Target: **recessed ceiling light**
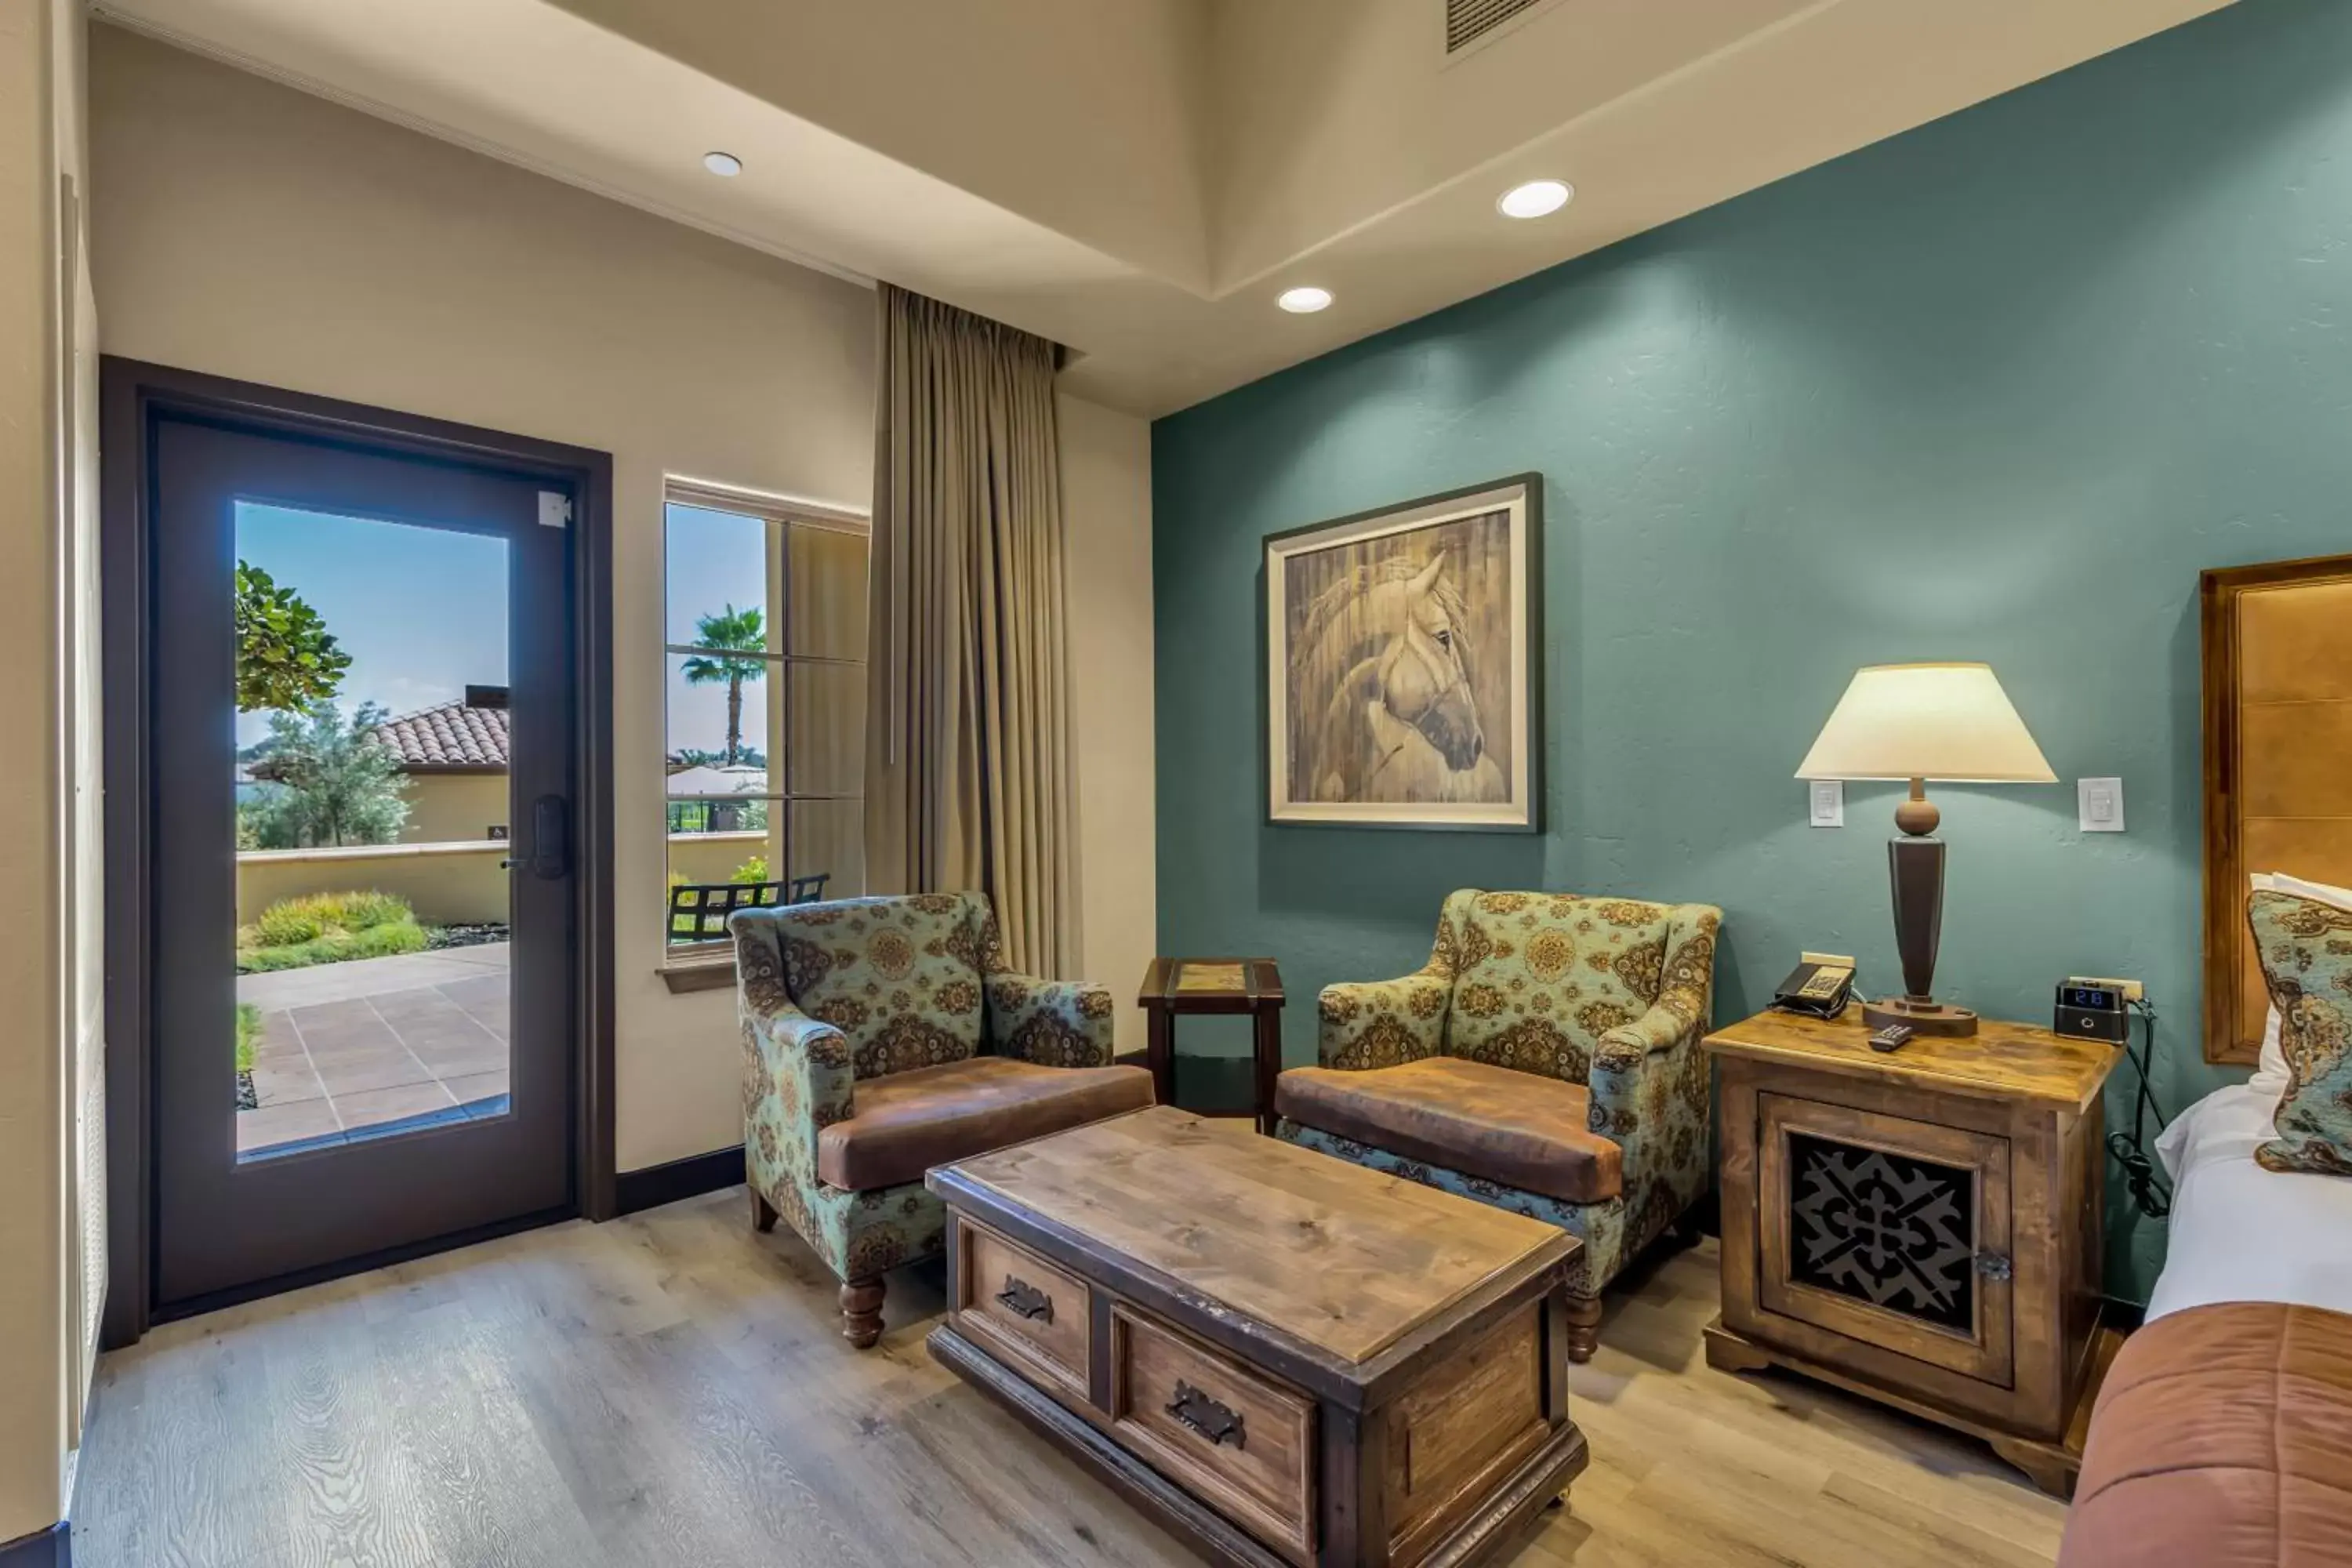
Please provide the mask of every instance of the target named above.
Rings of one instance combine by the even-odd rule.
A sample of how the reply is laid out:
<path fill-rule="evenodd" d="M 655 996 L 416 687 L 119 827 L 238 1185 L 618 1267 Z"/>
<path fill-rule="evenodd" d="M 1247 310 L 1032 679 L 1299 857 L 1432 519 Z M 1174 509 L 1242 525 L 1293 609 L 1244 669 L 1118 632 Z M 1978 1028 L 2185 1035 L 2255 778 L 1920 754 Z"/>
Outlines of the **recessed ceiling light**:
<path fill-rule="evenodd" d="M 1517 219 L 1530 219 L 1549 215 L 1565 206 L 1574 196 L 1574 188 L 1564 181 L 1543 179 L 1522 184 L 1505 193 L 1497 201 L 1497 208 L 1505 216 Z"/>
<path fill-rule="evenodd" d="M 1276 303 L 1282 310 L 1294 313 L 1310 313 L 1321 310 L 1331 304 L 1333 297 L 1328 289 L 1312 286 L 1302 286 L 1287 289 L 1278 296 Z"/>
<path fill-rule="evenodd" d="M 733 177 L 741 172 L 742 163 L 737 156 L 722 151 L 711 151 L 704 155 L 702 162 L 705 168 L 713 174 L 724 177 Z"/>

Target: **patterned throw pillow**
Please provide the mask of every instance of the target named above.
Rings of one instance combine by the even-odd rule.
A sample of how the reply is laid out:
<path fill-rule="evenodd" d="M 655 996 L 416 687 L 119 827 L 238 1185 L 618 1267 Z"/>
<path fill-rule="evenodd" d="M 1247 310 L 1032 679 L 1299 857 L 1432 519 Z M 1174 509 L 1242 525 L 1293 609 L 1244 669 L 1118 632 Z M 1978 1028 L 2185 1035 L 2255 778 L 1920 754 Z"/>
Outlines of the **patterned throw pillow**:
<path fill-rule="evenodd" d="M 2255 1150 L 2256 1162 L 2270 1171 L 2352 1175 L 2352 912 L 2320 901 L 2277 891 L 2256 891 L 2250 900 L 2249 912 L 2268 989 L 2282 1019 L 2281 1042 L 2290 1079 L 2275 1117 L 2278 1137 Z"/>

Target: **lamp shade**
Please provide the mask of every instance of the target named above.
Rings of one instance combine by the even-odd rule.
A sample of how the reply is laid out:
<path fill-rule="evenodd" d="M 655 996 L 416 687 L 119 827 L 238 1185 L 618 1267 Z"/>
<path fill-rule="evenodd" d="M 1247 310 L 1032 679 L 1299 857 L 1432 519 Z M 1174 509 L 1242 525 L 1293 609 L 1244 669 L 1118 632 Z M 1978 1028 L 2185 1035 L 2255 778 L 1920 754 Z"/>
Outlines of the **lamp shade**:
<path fill-rule="evenodd" d="M 2053 783 L 2056 777 L 1989 666 L 1981 663 L 1931 663 L 1865 667 L 1857 672 L 1795 774 L 1802 780 L 1936 780 L 1969 783 Z"/>

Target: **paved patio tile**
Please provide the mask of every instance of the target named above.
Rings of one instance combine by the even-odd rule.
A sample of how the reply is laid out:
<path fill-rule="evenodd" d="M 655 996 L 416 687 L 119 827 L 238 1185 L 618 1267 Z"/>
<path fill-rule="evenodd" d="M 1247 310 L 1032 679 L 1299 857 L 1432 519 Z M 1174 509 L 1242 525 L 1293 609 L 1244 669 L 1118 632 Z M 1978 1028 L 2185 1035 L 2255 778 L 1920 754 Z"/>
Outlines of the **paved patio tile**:
<path fill-rule="evenodd" d="M 319 1060 L 316 1069 L 329 1095 L 342 1102 L 354 1095 L 436 1082 L 438 1075 L 395 1041 L 383 1050 Z"/>
<path fill-rule="evenodd" d="M 470 1010 L 483 1005 L 495 1005 L 502 1007 L 508 1003 L 510 988 L 509 976 L 502 971 L 495 973 L 479 973 L 437 983 L 437 988 L 447 997 Z"/>
<path fill-rule="evenodd" d="M 254 1080 L 260 1109 L 238 1112 L 239 1153 L 277 1152 L 398 1134 L 446 1121 L 504 1115 L 509 1110 L 509 948 L 499 943 L 438 952 L 350 963 L 237 979 L 238 998 L 266 1009 L 256 1042 Z"/>
<path fill-rule="evenodd" d="M 271 1009 L 321 1004 L 482 977 L 486 972 L 503 972 L 509 965 L 509 945 L 501 942 L 460 949 L 321 965 L 271 973 L 238 976 L 237 998 Z"/>
<path fill-rule="evenodd" d="M 333 1102 L 348 1131 L 356 1133 L 381 1124 L 401 1121 L 436 1111 L 456 1109 L 457 1101 L 441 1083 L 437 1080 L 337 1095 Z"/>
<path fill-rule="evenodd" d="M 502 1069 L 461 1077 L 443 1079 L 443 1083 L 456 1100 L 476 1115 L 494 1115 L 507 1113 L 509 1088 L 509 1074 Z"/>
<path fill-rule="evenodd" d="M 237 1148 L 240 1155 L 275 1145 L 305 1141 L 340 1132 L 341 1129 L 331 1102 L 322 1098 L 240 1111 L 236 1120 Z"/>
<path fill-rule="evenodd" d="M 265 1109 L 286 1104 L 326 1099 L 327 1088 L 306 1059 L 297 1057 L 290 1064 L 280 1066 L 257 1061 L 252 1076 L 258 1106 Z"/>

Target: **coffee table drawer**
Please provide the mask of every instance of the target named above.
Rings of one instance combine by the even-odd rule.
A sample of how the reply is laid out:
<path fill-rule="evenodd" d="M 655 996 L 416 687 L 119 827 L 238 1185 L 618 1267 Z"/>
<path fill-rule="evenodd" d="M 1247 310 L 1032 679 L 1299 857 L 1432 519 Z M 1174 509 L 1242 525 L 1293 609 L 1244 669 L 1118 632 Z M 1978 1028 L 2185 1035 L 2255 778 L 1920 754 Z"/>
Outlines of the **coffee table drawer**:
<path fill-rule="evenodd" d="M 1081 1398 L 1086 1396 L 1091 1342 L 1091 1310 L 1087 1287 L 1074 1277 L 987 1228 L 963 1220 L 962 1266 L 954 1296 L 959 1326 L 973 1331 L 992 1345 L 1032 1359 L 1045 1375 Z"/>
<path fill-rule="evenodd" d="M 1315 1408 L 1313 1402 L 1121 1303 L 1111 1306 L 1111 1435 L 1122 1445 L 1288 1556 L 1303 1564 L 1316 1550 Z"/>

